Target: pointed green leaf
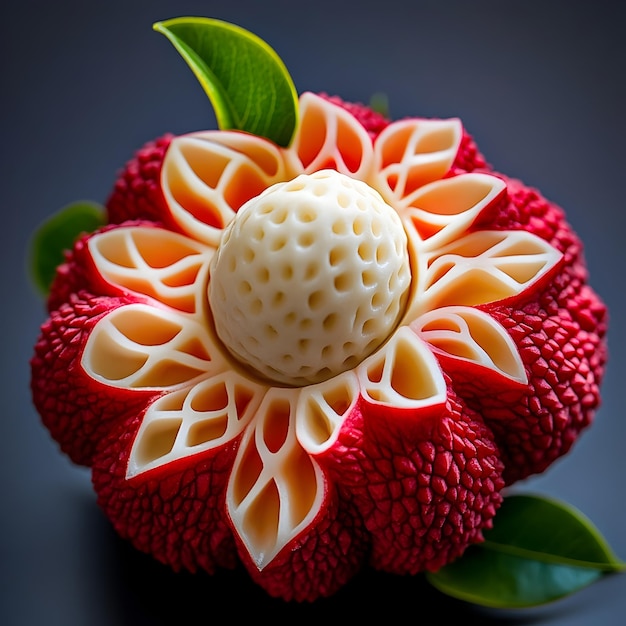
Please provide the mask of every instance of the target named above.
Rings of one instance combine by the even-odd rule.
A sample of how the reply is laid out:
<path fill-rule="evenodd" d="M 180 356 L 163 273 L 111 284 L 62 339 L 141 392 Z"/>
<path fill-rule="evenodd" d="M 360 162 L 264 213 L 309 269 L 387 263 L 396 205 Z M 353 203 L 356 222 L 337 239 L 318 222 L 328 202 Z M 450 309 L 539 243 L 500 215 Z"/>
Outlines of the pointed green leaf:
<path fill-rule="evenodd" d="M 472 603 L 499 608 L 516 608 L 533 606 L 551 602 L 580 590 L 610 572 L 626 571 L 626 564 L 618 559 L 594 525 L 573 507 L 549 498 L 529 495 L 512 495 L 505 499 L 494 520 L 494 528 L 484 533 L 485 541 L 469 548 L 461 558 L 436 572 L 427 574 L 428 580 L 443 593 Z"/>
<path fill-rule="evenodd" d="M 535 606 L 552 602 L 578 591 L 596 581 L 602 576 L 602 572 L 598 570 L 557 565 L 485 550 L 473 546 L 466 551 L 462 558 L 434 573 L 427 574 L 428 579 L 432 585 L 447 595 L 475 604 L 494 608 L 511 609 Z"/>
<path fill-rule="evenodd" d="M 64 260 L 64 252 L 72 247 L 79 234 L 91 232 L 105 223 L 104 207 L 96 203 L 85 201 L 81 201 L 68 205 L 43 222 L 36 230 L 30 242 L 29 257 L 29 269 L 31 277 L 36 288 L 43 296 L 47 296 L 57 268 Z"/>
<path fill-rule="evenodd" d="M 295 87 L 282 61 L 273 49 L 264 41 L 243 28 L 219 20 L 196 17 L 183 17 L 155 23 L 153 28 L 167 37 L 191 68 L 212 103 L 220 129 L 246 131 L 268 139 L 283 147 L 289 145 L 296 127 L 298 111 L 298 100 Z"/>
<path fill-rule="evenodd" d="M 593 523 L 579 511 L 570 505 L 545 496 L 535 496 L 527 494 L 518 494 L 507 497 L 497 515 L 493 528 L 485 533 L 485 538 L 491 546 L 516 551 L 522 556 L 528 553 L 543 555 L 546 560 L 568 564 L 595 568 L 606 571 L 613 571 L 623 569 L 625 564 L 618 559 Z"/>

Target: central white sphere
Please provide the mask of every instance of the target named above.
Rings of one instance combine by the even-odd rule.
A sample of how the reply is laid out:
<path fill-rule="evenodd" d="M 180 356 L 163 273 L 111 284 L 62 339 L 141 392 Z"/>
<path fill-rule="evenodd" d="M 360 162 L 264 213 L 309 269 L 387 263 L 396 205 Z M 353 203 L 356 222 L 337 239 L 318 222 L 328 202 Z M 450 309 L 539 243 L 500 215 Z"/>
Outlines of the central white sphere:
<path fill-rule="evenodd" d="M 217 334 L 230 353 L 247 368 L 274 382 L 294 386 L 320 382 L 355 366 L 385 341 L 401 317 L 411 279 L 406 234 L 397 212 L 383 200 L 380 194 L 366 184 L 332 170 L 325 170 L 274 185 L 242 206 L 224 232 L 220 245 L 212 260 L 208 295 Z"/>

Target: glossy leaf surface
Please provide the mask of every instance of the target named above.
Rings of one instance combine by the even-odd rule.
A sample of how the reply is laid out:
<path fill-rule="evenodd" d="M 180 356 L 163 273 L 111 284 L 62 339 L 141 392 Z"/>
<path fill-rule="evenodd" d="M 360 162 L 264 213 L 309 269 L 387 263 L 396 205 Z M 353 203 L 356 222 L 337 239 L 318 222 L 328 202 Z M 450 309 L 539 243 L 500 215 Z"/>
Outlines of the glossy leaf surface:
<path fill-rule="evenodd" d="M 287 146 L 292 139 L 297 121 L 297 93 L 290 77 L 282 61 L 273 49 L 259 37 L 240 27 L 215 19 L 195 17 L 181 17 L 153 24 L 154 29 L 167 37 L 191 68 L 212 103 L 220 130 L 243 130 L 268 139 L 281 146 Z"/>
<path fill-rule="evenodd" d="M 471 547 L 459 560 L 427 576 L 429 581 L 443 593 L 476 604 L 499 608 L 519 608 L 549 603 L 581 590 L 609 572 L 624 571 L 626 565 L 615 556 L 607 543 L 592 523 L 574 508 L 549 498 L 529 495 L 513 495 L 506 498 L 494 521 L 494 528 L 484 533 L 485 542 Z"/>
<path fill-rule="evenodd" d="M 32 280 L 38 291 L 43 295 L 47 295 L 55 275 L 56 269 L 64 260 L 65 251 L 71 249 L 78 236 L 82 233 L 90 233 L 105 223 L 104 207 L 96 203 L 85 201 L 79 201 L 66 206 L 46 220 L 37 228 L 30 242 L 29 259 L 29 269 Z"/>

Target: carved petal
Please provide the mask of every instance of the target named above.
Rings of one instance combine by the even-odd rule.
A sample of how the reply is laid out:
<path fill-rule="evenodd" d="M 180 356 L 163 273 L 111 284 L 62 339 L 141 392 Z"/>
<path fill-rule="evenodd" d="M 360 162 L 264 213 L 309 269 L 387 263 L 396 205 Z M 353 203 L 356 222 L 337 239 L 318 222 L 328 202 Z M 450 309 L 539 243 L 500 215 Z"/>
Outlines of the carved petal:
<path fill-rule="evenodd" d="M 501 179 L 488 174 L 468 173 L 431 183 L 420 188 L 406 198 L 406 209 L 402 212 L 405 222 L 410 224 L 420 250 L 434 250 L 457 238 L 469 228 L 483 210 L 501 198 L 506 191 L 506 183 Z"/>
<path fill-rule="evenodd" d="M 202 315 L 205 290 L 203 286 L 207 280 L 209 263 L 214 250 L 179 234 L 159 228 L 141 227 L 121 227 L 93 236 L 89 241 L 89 251 L 100 274 L 107 281 L 122 288 L 152 297 L 174 309 L 187 313 Z"/>
<path fill-rule="evenodd" d="M 342 108 L 310 92 L 304 92 L 300 98 L 300 123 L 293 144 L 293 150 L 298 156 L 306 174 L 325 169 L 334 169 L 346 175 L 367 181 L 373 162 L 372 158 L 373 154 L 372 142 L 366 130 L 352 115 Z"/>
<path fill-rule="evenodd" d="M 86 372 L 100 382 L 114 387 L 137 389 L 168 389 L 189 382 L 198 377 L 224 369 L 223 359 L 202 324 L 182 315 L 142 304 L 134 304 L 117 308 L 99 321 L 91 332 L 83 353 L 81 364 Z"/>
<path fill-rule="evenodd" d="M 325 485 L 321 469 L 301 446 L 296 437 L 296 409 L 299 391 L 295 389 L 271 388 L 266 395 L 252 424 L 247 428 L 234 464 L 227 491 L 227 508 L 234 528 L 247 550 L 252 561 L 261 570 L 267 566 L 284 547 L 311 524 L 320 510 L 325 496 Z"/>
<path fill-rule="evenodd" d="M 417 119 L 409 119 L 392 123 L 383 130 L 377 138 L 374 146 L 375 162 L 374 187 L 378 189 L 386 200 L 400 209 L 410 205 L 415 192 L 424 185 L 442 178 L 450 170 L 459 149 L 463 132 L 462 125 L 459 119 L 439 120 Z"/>
<path fill-rule="evenodd" d="M 374 405 L 385 406 L 391 409 L 414 409 L 443 404 L 446 399 L 447 391 L 445 381 L 439 365 L 428 345 L 408 327 L 404 326 L 399 328 L 385 346 L 367 359 L 358 367 L 357 372 L 361 386 L 361 392 L 366 401 Z"/>
<path fill-rule="evenodd" d="M 354 371 L 348 371 L 322 383 L 311 385 L 302 389 L 297 406 L 296 431 L 298 441 L 309 454 L 319 454 L 330 448 L 337 438 L 342 425 L 354 408 L 359 397 L 358 379 Z"/>
<path fill-rule="evenodd" d="M 238 436 L 251 419 L 260 403 L 266 388 L 243 377 L 231 370 L 203 381 L 194 386 L 169 393 L 156 400 L 148 409 L 133 444 L 127 470 L 127 479 L 154 468 L 188 456 L 216 448 L 229 442 Z"/>
<path fill-rule="evenodd" d="M 164 159 L 161 179 L 163 191 L 173 219 L 183 230 L 197 240 L 217 246 L 222 230 L 231 220 L 239 208 L 248 200 L 256 196 L 272 184 L 289 179 L 294 175 L 294 167 L 288 164 L 289 152 L 281 149 L 265 139 L 244 133 L 225 131 L 205 131 L 177 137 L 172 142 Z"/>
<path fill-rule="evenodd" d="M 562 254 L 540 238 L 524 231 L 478 231 L 463 237 L 443 248 L 431 260 L 426 271 L 421 278 L 420 286 L 424 291 L 415 298 L 428 310 L 451 305 L 461 305 L 470 306 L 490 303 L 520 294 L 539 280 L 561 260 Z"/>
<path fill-rule="evenodd" d="M 499 323 L 486 313 L 480 310 L 467 307 L 445 307 L 422 315 L 411 326 L 421 337 L 437 350 L 452 358 L 471 362 L 496 371 L 501 375 L 523 384 L 527 384 L 527 376 L 517 347 L 508 333 Z"/>

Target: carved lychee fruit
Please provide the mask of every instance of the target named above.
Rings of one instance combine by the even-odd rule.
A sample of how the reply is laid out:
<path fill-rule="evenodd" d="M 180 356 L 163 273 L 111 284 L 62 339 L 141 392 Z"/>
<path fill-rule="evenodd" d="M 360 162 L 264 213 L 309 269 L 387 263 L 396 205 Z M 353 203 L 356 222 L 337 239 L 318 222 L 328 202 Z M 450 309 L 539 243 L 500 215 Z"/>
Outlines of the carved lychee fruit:
<path fill-rule="evenodd" d="M 207 131 L 162 139 L 144 148 L 125 168 L 108 202 L 110 225 L 79 240 L 59 270 L 49 300 L 50 317 L 42 327 L 31 363 L 33 398 L 46 427 L 72 461 L 91 466 L 98 501 L 121 537 L 174 569 L 215 571 L 243 563 L 252 578 L 272 596 L 303 602 L 333 594 L 366 566 L 402 575 L 437 569 L 459 557 L 491 527 L 506 485 L 544 470 L 571 447 L 597 410 L 606 356 L 606 308 L 588 283 L 581 245 L 561 209 L 524 184 L 493 171 L 459 121 L 416 118 L 393 121 L 337 98 L 303 93 L 298 128 L 287 149 L 244 132 Z"/>

